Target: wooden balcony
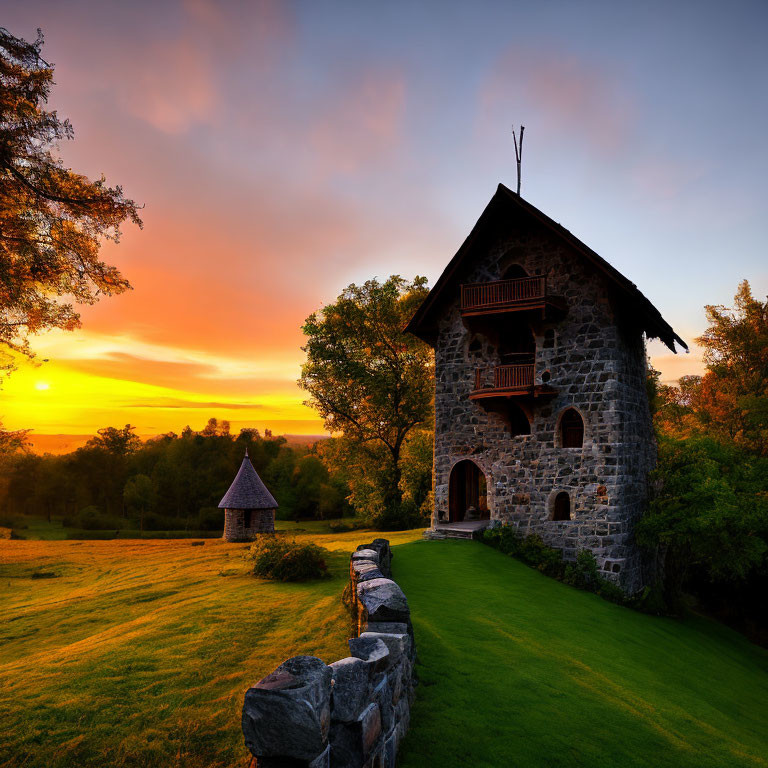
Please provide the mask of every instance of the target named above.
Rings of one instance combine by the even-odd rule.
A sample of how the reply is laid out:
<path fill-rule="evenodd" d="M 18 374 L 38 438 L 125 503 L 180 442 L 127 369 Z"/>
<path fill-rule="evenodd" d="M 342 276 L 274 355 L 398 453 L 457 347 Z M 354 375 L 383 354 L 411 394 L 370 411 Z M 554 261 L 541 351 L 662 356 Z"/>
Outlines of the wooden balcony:
<path fill-rule="evenodd" d="M 534 363 L 528 364 L 517 364 L 480 368 L 476 369 L 474 387 L 469 396 L 471 400 L 480 401 L 496 400 L 510 398 L 518 398 L 531 400 L 550 398 L 556 394 L 556 389 L 546 384 L 536 384 Z"/>
<path fill-rule="evenodd" d="M 462 285 L 460 306 L 462 317 L 468 318 L 517 312 L 527 312 L 540 313 L 542 320 L 558 319 L 565 314 L 566 306 L 564 299 L 549 294 L 546 275 L 520 278 Z"/>

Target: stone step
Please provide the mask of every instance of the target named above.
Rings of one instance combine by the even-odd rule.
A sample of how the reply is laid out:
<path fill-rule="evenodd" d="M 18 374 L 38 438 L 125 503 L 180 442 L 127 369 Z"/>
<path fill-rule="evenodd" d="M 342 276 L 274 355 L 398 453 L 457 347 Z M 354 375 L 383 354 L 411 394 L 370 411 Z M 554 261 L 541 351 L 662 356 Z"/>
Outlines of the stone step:
<path fill-rule="evenodd" d="M 445 531 L 440 532 L 444 534 L 445 538 L 460 539 L 467 539 L 472 540 L 474 531 L 470 530 L 445 530 Z"/>

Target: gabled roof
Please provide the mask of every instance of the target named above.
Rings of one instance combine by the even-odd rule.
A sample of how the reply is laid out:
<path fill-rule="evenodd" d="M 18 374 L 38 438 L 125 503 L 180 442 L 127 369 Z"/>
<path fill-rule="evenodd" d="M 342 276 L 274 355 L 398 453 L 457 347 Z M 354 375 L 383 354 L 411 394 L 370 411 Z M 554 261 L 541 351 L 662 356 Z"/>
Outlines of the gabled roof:
<path fill-rule="evenodd" d="M 433 344 L 444 291 L 453 284 L 463 265 L 471 256 L 478 241 L 494 228 L 503 227 L 505 217 L 521 214 L 538 222 L 570 246 L 582 256 L 611 283 L 622 300 L 621 305 L 627 314 L 631 312 L 640 327 L 649 338 L 658 338 L 675 353 L 675 341 L 687 350 L 687 345 L 665 320 L 660 313 L 633 283 L 570 232 L 534 206 L 500 183 L 496 192 L 468 236 L 408 324 L 405 330 Z"/>
<path fill-rule="evenodd" d="M 234 480 L 217 507 L 221 508 L 246 510 L 251 509 L 276 509 L 278 504 L 258 475 L 250 460 L 246 449 L 245 455 L 239 470 Z"/>

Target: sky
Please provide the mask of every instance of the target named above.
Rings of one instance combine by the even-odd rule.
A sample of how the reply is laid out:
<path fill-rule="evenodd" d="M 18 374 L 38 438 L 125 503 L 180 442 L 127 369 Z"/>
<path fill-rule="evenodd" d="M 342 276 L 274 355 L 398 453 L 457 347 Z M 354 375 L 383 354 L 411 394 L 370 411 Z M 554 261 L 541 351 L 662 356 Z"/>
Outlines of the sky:
<path fill-rule="evenodd" d="M 45 34 L 44 56 L 56 66 L 51 106 L 72 121 L 76 138 L 60 147 L 65 164 L 94 178 L 102 174 L 143 205 L 144 230 L 128 226 L 119 244 L 105 243 L 102 255 L 129 279 L 134 290 L 83 309 L 81 330 L 43 334 L 32 341 L 38 364 L 24 364 L 1 385 L 0 416 L 6 429 L 32 428 L 35 434 L 92 434 L 100 427 L 130 423 L 143 435 L 202 428 L 210 416 L 279 433 L 312 434 L 324 431 L 296 383 L 303 360 L 301 322 L 350 283 L 393 274 L 438 278 L 501 181 L 514 188 L 516 171 L 510 128 L 524 123 L 523 196 L 582 239 L 638 285 L 691 347 L 691 354 L 673 355 L 656 341 L 648 348 L 665 381 L 702 370 L 701 351 L 692 341 L 705 329 L 704 304 L 730 304 L 739 282 L 748 278 L 758 298 L 768 294 L 768 198 L 764 189 L 768 171 L 768 49 L 764 42 L 768 4 L 760 2 L 469 2 L 302 2 L 182 0 L 88 1 L 4 0 L 1 25 L 30 40 L 39 26 Z"/>

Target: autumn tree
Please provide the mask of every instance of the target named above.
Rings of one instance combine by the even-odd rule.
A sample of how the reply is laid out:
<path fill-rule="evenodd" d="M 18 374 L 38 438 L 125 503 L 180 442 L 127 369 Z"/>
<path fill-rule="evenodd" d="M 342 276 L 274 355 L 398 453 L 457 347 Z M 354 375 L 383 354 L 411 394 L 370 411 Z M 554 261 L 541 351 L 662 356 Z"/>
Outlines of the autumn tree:
<path fill-rule="evenodd" d="M 740 285 L 734 299 L 734 306 L 730 308 L 718 305 L 705 307 L 709 326 L 697 342 L 704 347 L 707 370 L 694 397 L 693 406 L 709 433 L 732 440 L 740 447 L 763 456 L 768 456 L 768 300 L 763 302 L 753 297 L 749 283 L 745 280 Z"/>
<path fill-rule="evenodd" d="M 381 519 L 393 526 L 403 523 L 402 461 L 404 446 L 413 431 L 429 423 L 432 413 L 433 391 L 433 363 L 431 351 L 425 343 L 403 332 L 405 325 L 427 294 L 426 279 L 420 276 L 409 282 L 398 276 L 392 276 L 385 281 L 370 280 L 361 285 L 350 284 L 335 301 L 308 317 L 302 329 L 308 340 L 304 350 L 307 356 L 299 383 L 309 394 L 308 404 L 317 410 L 331 434 L 342 435 L 356 457 L 367 457 L 375 464 L 369 477 L 375 489 L 382 511 Z"/>
<path fill-rule="evenodd" d="M 74 138 L 71 124 L 46 107 L 53 82 L 53 67 L 41 57 L 42 33 L 31 43 L 0 29 L 0 343 L 7 349 L 29 355 L 28 336 L 51 328 L 74 329 L 81 323 L 73 304 L 92 304 L 104 295 L 119 294 L 130 287 L 119 271 L 99 258 L 102 239 L 119 240 L 121 226 L 127 219 L 141 226 L 137 203 L 125 196 L 120 186 L 108 186 L 104 177 L 94 181 L 66 167 L 56 151 L 60 141 Z"/>

